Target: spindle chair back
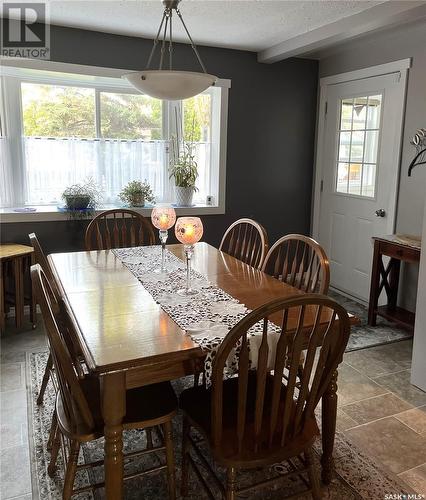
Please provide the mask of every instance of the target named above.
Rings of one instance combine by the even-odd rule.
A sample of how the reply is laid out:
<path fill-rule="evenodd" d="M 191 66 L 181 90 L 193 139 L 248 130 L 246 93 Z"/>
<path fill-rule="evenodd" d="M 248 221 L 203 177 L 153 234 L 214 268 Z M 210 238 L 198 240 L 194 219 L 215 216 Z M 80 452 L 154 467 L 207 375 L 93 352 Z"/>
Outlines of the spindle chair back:
<path fill-rule="evenodd" d="M 303 235 L 293 234 L 289 234 L 279 239 L 270 249 L 263 262 L 262 271 L 286 283 L 307 293 L 314 293 L 327 294 L 330 281 L 330 277 L 329 260 L 324 250 L 316 241 L 309 237 Z"/>
<path fill-rule="evenodd" d="M 289 299 L 277 299 L 250 313 L 237 324 L 224 339 L 214 359 L 212 374 L 212 442 L 219 455 L 222 444 L 224 403 L 223 398 L 224 370 L 231 352 L 238 351 L 238 398 L 235 431 L 238 443 L 234 456 L 247 457 L 248 462 L 256 460 L 256 456 L 266 457 L 268 450 L 273 455 L 304 432 L 304 427 L 314 416 L 314 411 L 342 358 L 348 340 L 350 328 L 348 315 L 342 306 L 324 296 L 311 294 Z M 257 353 L 257 359 L 250 358 L 249 332 L 258 322 L 262 329 L 262 337 Z M 250 374 L 256 378 L 256 398 L 250 402 L 247 397 Z M 282 316 L 280 333 L 271 332 L 272 323 L 268 319 L 278 313 Z M 300 381 L 298 375 L 300 355 L 308 344 Z M 320 321 L 324 314 L 329 317 L 327 327 L 320 327 Z M 271 340 L 275 336 L 276 352 L 271 360 Z M 297 327 L 289 329 L 289 319 L 295 319 Z M 286 368 L 286 359 L 295 360 Z M 307 327 L 311 322 L 314 316 L 313 326 Z"/>
<path fill-rule="evenodd" d="M 245 217 L 234 222 L 226 231 L 220 244 L 219 249 L 253 267 L 257 268 L 261 267 L 269 247 L 268 238 L 266 231 L 262 225 L 251 219 Z"/>
<path fill-rule="evenodd" d="M 35 233 L 30 233 L 29 236 L 30 242 L 34 250 L 35 257 L 36 263 L 40 264 L 41 267 L 45 275 L 49 282 L 49 291 L 51 290 L 54 295 L 55 299 L 52 303 L 52 307 L 54 307 L 58 304 L 60 300 L 62 295 L 60 291 L 55 278 L 50 264 L 45 254 Z"/>
<path fill-rule="evenodd" d="M 85 236 L 85 246 L 86 250 L 105 250 L 113 248 L 118 248 L 151 245 L 155 244 L 155 235 L 150 221 L 137 212 L 129 209 L 114 209 L 105 211 L 97 215 L 88 225 Z"/>

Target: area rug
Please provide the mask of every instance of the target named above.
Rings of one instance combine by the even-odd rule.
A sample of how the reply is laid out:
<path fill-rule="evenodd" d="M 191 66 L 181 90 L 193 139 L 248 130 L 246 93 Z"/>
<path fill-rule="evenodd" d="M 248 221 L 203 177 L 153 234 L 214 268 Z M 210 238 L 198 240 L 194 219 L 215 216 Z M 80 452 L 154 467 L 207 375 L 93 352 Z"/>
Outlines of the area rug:
<path fill-rule="evenodd" d="M 45 364 L 48 356 L 47 351 L 27 354 L 27 372 L 29 432 L 34 500 L 60 500 L 63 482 L 63 466 L 61 454 L 58 458 L 58 468 L 54 478 L 50 478 L 46 472 L 50 456 L 46 448 L 54 402 L 54 391 L 51 383 L 49 383 L 42 406 L 37 406 L 36 399 L 44 371 Z M 336 477 L 328 487 L 324 487 L 323 498 L 340 500 L 371 499 L 383 499 L 388 493 L 403 494 L 412 493 L 396 477 L 384 472 L 380 467 L 362 453 L 339 432 L 336 436 L 335 449 Z M 168 498 L 165 472 L 125 482 L 125 499 L 161 500 Z M 303 491 L 305 485 L 302 478 L 296 477 L 275 488 L 271 487 L 251 493 L 247 493 L 240 498 L 258 500 L 279 500 L 285 496 Z M 240 484 L 247 484 L 256 479 L 265 479 L 274 472 L 286 471 L 286 464 L 278 464 L 269 470 L 257 470 L 239 474 Z M 103 458 L 103 441 L 100 439 L 83 447 L 80 457 L 81 462 L 97 460 Z M 174 423 L 174 433 L 177 485 L 178 493 L 181 468 L 180 448 L 181 434 L 181 417 L 177 416 Z M 125 451 L 142 448 L 145 444 L 145 432 L 134 430 L 125 433 L 124 439 Z M 126 471 L 141 470 L 155 465 L 164 460 L 162 456 L 149 458 L 145 456 L 139 462 L 125 463 Z M 191 471 L 189 494 L 186 498 L 199 500 L 207 498 L 194 474 Z M 77 481 L 79 485 L 84 485 L 102 480 L 103 472 L 99 467 L 94 473 L 80 472 Z M 104 490 L 99 490 L 95 493 L 86 493 L 75 496 L 76 500 L 96 500 L 104 498 Z M 192 381 L 188 378 L 177 381 L 174 384 L 177 394 Z M 214 466 L 219 476 L 224 477 L 224 471 Z M 319 462 L 320 442 L 316 442 L 316 450 Z M 302 494 L 300 499 L 311 498 L 310 495 Z M 215 498 L 221 498 L 217 490 Z"/>
<path fill-rule="evenodd" d="M 357 325 L 351 327 L 351 333 L 346 350 L 348 352 L 386 344 L 406 340 L 412 338 L 412 334 L 407 330 L 403 329 L 381 317 L 377 316 L 377 325 L 374 327 L 368 325 L 368 308 L 362 304 L 351 299 L 335 291 L 331 290 L 327 293 L 331 298 L 335 300 L 345 308 L 347 312 L 355 315 L 361 322 Z"/>

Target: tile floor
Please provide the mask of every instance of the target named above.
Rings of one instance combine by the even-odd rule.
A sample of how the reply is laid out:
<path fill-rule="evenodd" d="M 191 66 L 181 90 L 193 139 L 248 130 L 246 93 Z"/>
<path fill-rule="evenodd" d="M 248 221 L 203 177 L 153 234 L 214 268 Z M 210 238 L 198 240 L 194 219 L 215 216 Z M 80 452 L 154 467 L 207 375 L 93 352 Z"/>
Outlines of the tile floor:
<path fill-rule="evenodd" d="M 0 499 L 28 500 L 32 498 L 31 491 L 30 461 L 28 439 L 27 409 L 25 364 L 26 360 L 26 351 L 39 350 L 47 345 L 43 329 L 40 325 L 35 331 L 29 327 L 19 330 L 9 327 L 1 339 L 0 415 Z"/>
<path fill-rule="evenodd" d="M 412 342 L 409 340 L 362 350 L 346 353 L 339 374 L 339 397 L 338 428 L 344 433 L 367 454 L 373 457 L 411 486 L 413 490 L 426 496 L 426 393 L 418 389 L 410 384 L 410 374 Z"/>
<path fill-rule="evenodd" d="M 385 468 L 397 474 L 417 492 L 426 495 L 426 393 L 410 385 L 409 376 L 412 344 L 410 340 L 347 353 L 339 371 L 339 392 L 338 429 L 343 432 L 366 453 L 382 463 Z M 42 327 L 32 330 L 20 330 L 10 327 L 1 339 L 1 356 L 0 459 L 1 463 L 0 496 L 2 500 L 27 500 L 31 498 L 30 460 L 28 447 L 25 366 L 25 352 L 40 349 L 46 344 Z"/>

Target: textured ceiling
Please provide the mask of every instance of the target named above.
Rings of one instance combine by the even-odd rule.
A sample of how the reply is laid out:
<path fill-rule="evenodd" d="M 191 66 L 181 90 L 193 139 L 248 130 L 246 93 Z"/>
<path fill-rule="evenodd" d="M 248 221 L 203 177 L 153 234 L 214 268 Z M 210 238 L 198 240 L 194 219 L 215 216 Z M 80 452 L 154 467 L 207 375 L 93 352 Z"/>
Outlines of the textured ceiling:
<path fill-rule="evenodd" d="M 386 0 L 358 0 L 354 1 L 338 0 L 291 1 L 281 0 L 184 0 L 179 6 L 187 25 L 195 41 L 199 44 L 259 51 L 294 37 L 370 8 Z M 66 0 L 68 1 L 48 0 L 50 7 L 50 22 L 54 24 L 95 30 L 104 32 L 153 38 L 156 33 L 163 10 L 161 0 L 141 1 L 120 0 L 98 1 L 86 0 L 82 1 Z M 181 26 L 174 22 L 175 39 L 179 41 L 187 41 Z"/>

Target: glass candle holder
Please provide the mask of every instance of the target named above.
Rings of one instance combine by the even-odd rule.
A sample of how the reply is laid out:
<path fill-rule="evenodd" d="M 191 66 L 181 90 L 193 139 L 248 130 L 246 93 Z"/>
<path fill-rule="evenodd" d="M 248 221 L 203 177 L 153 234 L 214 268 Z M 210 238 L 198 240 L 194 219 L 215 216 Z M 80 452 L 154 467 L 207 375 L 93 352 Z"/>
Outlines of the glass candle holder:
<path fill-rule="evenodd" d="M 175 224 L 176 220 L 176 214 L 174 208 L 167 206 L 157 206 L 152 210 L 151 219 L 152 223 L 159 231 L 159 237 L 162 248 L 161 268 L 154 271 L 157 272 L 164 273 L 166 272 L 165 263 L 165 247 L 168 236 L 168 230 Z"/>
<path fill-rule="evenodd" d="M 200 292 L 191 288 L 191 260 L 194 250 L 194 246 L 201 238 L 203 234 L 203 226 L 199 217 L 179 217 L 176 223 L 175 230 L 176 237 L 184 246 L 187 267 L 186 288 L 184 289 L 180 289 L 177 293 L 181 295 L 194 295 Z"/>

